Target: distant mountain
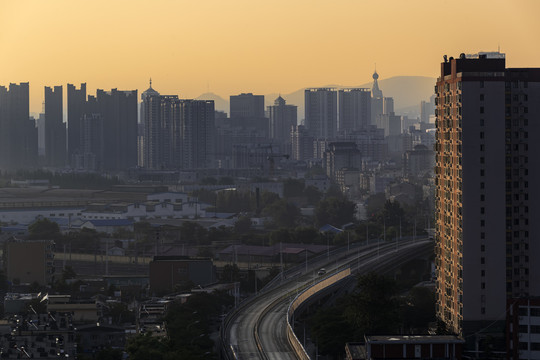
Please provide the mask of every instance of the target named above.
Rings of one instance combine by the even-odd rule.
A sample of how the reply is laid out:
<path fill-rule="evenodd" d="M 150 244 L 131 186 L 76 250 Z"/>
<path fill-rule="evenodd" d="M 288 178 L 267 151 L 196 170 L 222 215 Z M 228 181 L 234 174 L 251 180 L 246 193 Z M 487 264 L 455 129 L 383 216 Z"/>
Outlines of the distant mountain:
<path fill-rule="evenodd" d="M 196 100 L 213 100 L 215 105 L 215 110 L 223 111 L 229 113 L 229 102 L 215 93 L 212 93 L 208 92 L 210 93 L 205 93 L 196 98 Z"/>
<path fill-rule="evenodd" d="M 435 78 L 418 76 L 398 76 L 385 79 L 379 80 L 379 87 L 382 91 L 385 97 L 394 97 L 395 108 L 396 114 L 408 114 L 415 113 L 414 108 L 419 114 L 419 105 L 422 100 L 429 100 L 430 96 L 434 93 Z M 298 105 L 298 118 L 300 122 L 304 117 L 304 93 L 305 87 L 289 94 L 281 94 L 288 104 Z M 373 83 L 372 82 L 354 86 L 332 85 L 325 85 L 320 87 L 343 88 L 371 88 Z M 265 103 L 271 106 L 279 94 L 269 94 L 265 96 Z"/>
<path fill-rule="evenodd" d="M 420 101 L 428 100 L 434 93 L 435 78 L 419 76 L 397 76 L 386 79 L 379 80 L 379 87 L 382 91 L 385 97 L 394 97 L 394 106 L 396 114 L 414 116 L 419 116 Z M 304 120 L 304 93 L 305 87 L 294 92 L 287 94 L 281 94 L 275 93 L 265 94 L 265 106 L 273 105 L 276 98 L 281 95 L 285 99 L 287 103 L 298 106 L 298 121 Z M 196 98 L 200 100 L 214 100 L 215 104 L 215 109 L 229 113 L 229 102 L 215 93 L 205 93 Z M 339 88 L 372 88 L 372 82 L 363 84 L 351 86 L 335 85 L 325 85 L 320 87 Z"/>

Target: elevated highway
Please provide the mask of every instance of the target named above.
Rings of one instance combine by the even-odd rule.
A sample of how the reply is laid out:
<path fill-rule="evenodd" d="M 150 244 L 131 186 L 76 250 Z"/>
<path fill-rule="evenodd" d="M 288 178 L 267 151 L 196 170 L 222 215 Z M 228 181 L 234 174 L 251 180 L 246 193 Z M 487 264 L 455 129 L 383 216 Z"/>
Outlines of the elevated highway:
<path fill-rule="evenodd" d="M 285 359 L 310 358 L 302 354 L 303 349 L 292 329 L 288 316 L 288 309 L 293 300 L 304 291 L 313 291 L 317 284 L 345 270 L 353 274 L 372 271 L 385 272 L 395 269 L 411 259 L 430 255 L 433 251 L 433 242 L 426 239 L 414 241 L 402 241 L 398 243 L 374 244 L 341 249 L 320 257 L 314 261 L 297 266 L 285 273 L 283 278 L 279 277 L 268 287 L 264 288 L 259 294 L 241 303 L 225 320 L 222 329 L 222 354 L 225 359 Z M 305 297 L 305 301 L 311 301 L 328 289 L 322 289 L 320 285 L 319 290 Z M 329 272 L 323 277 L 317 276 L 317 270 L 323 267 Z M 339 282 L 355 281 L 353 277 L 347 276 Z"/>

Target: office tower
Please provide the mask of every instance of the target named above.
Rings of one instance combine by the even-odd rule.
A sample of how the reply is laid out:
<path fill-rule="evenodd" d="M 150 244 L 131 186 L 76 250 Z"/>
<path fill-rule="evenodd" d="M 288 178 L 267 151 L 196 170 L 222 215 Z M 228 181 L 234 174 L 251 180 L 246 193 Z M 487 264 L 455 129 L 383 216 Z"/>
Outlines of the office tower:
<path fill-rule="evenodd" d="M 67 113 L 68 135 L 67 141 L 68 155 L 68 162 L 73 162 L 73 156 L 82 152 L 80 143 L 81 135 L 81 124 L 84 113 L 85 115 L 86 97 L 86 83 L 82 83 L 79 90 L 73 84 L 67 84 Z"/>
<path fill-rule="evenodd" d="M 345 89 L 339 90 L 339 131 L 343 133 L 367 128 L 370 124 L 371 112 L 371 94 L 370 89 L 358 88 L 353 88 L 351 89 Z"/>
<path fill-rule="evenodd" d="M 243 93 L 239 95 L 234 95 L 230 96 L 230 118 L 265 118 L 264 109 L 264 95 L 254 95 L 251 93 Z"/>
<path fill-rule="evenodd" d="M 268 106 L 269 120 L 269 138 L 281 144 L 290 144 L 290 136 L 291 128 L 297 125 L 297 106 L 293 105 L 287 105 L 285 100 L 280 95 L 275 101 L 273 106 Z"/>
<path fill-rule="evenodd" d="M 29 83 L 20 83 L 19 85 L 15 84 L 10 84 L 8 89 L 0 85 L 0 169 L 5 170 L 13 170 L 21 168 L 27 168 L 36 166 L 37 160 L 37 134 L 34 120 L 29 117 Z"/>
<path fill-rule="evenodd" d="M 308 132 L 304 125 L 298 125 L 291 128 L 291 145 L 292 151 L 291 155 L 293 160 L 307 160 L 313 158 L 313 153 L 314 149 L 313 138 Z"/>
<path fill-rule="evenodd" d="M 540 243 L 535 239 L 540 230 L 540 223 L 535 220 L 540 212 L 539 196 L 536 184 L 540 183 L 540 158 L 536 155 L 540 150 L 540 107 L 540 69 L 522 68 L 505 68 L 505 56 L 499 53 L 482 53 L 475 55 L 462 55 L 456 59 L 445 60 L 441 65 L 441 74 L 436 83 L 436 222 L 437 314 L 450 330 L 459 334 L 474 334 L 473 339 L 504 327 L 504 314 L 511 317 L 515 299 L 526 300 L 540 295 L 540 280 L 536 277 L 540 272 Z M 506 351 L 519 351 L 519 358 L 528 358 L 521 351 L 531 349 L 530 338 L 516 335 L 534 331 L 520 322 L 507 330 L 509 339 L 517 339 Z M 524 321 L 528 321 L 531 314 L 526 313 Z"/>
<path fill-rule="evenodd" d="M 383 108 L 384 103 L 383 94 L 378 85 L 378 80 L 379 76 L 376 70 L 372 76 L 374 81 L 373 80 L 371 104 L 371 125 L 375 125 L 378 116 L 384 113 Z"/>
<path fill-rule="evenodd" d="M 337 93 L 335 89 L 325 88 L 312 88 L 305 90 L 305 125 L 310 134 L 316 138 L 327 139 L 331 139 L 335 137 L 337 130 Z"/>
<path fill-rule="evenodd" d="M 64 167 L 66 164 L 66 127 L 63 121 L 63 93 L 62 86 L 55 86 L 54 89 L 49 87 L 45 87 L 45 161 L 47 166 L 56 167 Z"/>

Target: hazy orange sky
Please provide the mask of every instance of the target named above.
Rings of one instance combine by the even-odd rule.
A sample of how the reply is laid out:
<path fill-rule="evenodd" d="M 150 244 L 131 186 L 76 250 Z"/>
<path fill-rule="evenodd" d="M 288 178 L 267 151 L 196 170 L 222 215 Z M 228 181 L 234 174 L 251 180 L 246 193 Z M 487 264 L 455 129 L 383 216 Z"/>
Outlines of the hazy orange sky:
<path fill-rule="evenodd" d="M 370 81 L 375 62 L 381 79 L 399 75 L 437 76 L 442 55 L 457 56 L 462 52 L 495 51 L 498 45 L 507 55 L 507 67 L 540 67 L 540 20 L 540 0 L 300 0 L 194 0 L 105 0 L 80 1 L 72 0 L 0 0 L 0 84 L 5 86 L 12 82 L 30 82 L 31 111 L 40 112 L 44 85 L 62 85 L 87 82 L 89 93 L 95 93 L 95 88 L 146 89 L 151 76 L 155 89 L 164 94 L 178 94 L 182 97 L 195 97 L 209 90 L 225 97 L 242 92 L 267 93 L 288 93 L 307 86 L 312 87 L 330 84 L 357 85 Z"/>

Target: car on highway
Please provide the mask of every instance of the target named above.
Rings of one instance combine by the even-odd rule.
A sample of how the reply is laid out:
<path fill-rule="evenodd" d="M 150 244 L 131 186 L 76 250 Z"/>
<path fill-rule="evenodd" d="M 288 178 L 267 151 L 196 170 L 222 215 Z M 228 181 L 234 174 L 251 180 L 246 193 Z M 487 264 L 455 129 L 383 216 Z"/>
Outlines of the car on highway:
<path fill-rule="evenodd" d="M 326 274 L 326 269 L 322 268 L 318 271 L 318 275 L 321 276 Z"/>

